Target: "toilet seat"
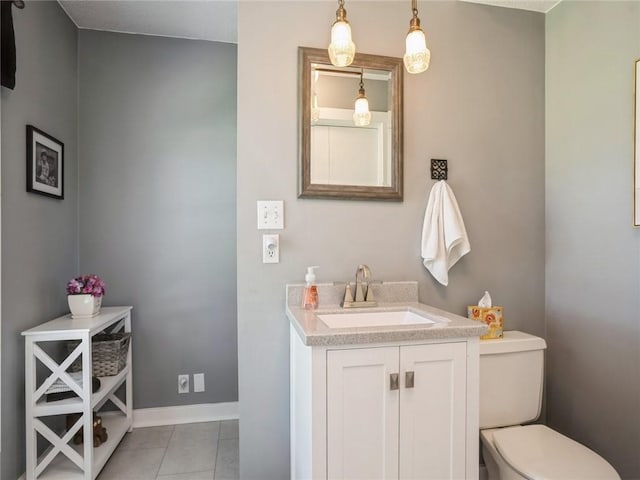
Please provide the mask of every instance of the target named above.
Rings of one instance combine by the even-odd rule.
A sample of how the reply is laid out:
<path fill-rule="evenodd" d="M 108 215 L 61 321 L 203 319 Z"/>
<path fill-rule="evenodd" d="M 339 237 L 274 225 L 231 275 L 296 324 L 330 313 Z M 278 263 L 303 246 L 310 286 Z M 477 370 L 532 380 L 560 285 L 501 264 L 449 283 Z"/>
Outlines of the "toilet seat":
<path fill-rule="evenodd" d="M 500 456 L 516 471 L 525 478 L 532 480 L 620 480 L 619 476 L 610 464 L 597 454 L 583 445 L 543 425 L 528 425 L 497 429 L 492 431 L 493 443 Z"/>

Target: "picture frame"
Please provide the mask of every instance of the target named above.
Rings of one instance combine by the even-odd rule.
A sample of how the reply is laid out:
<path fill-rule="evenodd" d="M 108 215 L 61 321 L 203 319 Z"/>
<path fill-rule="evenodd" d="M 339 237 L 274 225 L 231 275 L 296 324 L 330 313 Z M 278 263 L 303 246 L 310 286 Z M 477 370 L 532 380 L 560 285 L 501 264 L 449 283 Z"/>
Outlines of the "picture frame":
<path fill-rule="evenodd" d="M 64 179 L 64 144 L 52 136 L 31 125 L 26 125 L 27 155 L 26 161 L 27 167 L 27 192 L 35 193 L 58 199 L 64 199 L 64 191 L 63 187 Z"/>
<path fill-rule="evenodd" d="M 633 223 L 634 227 L 640 227 L 640 97 L 640 58 L 635 63 L 635 69 L 634 109 L 634 117 L 633 130 L 634 144 L 633 148 L 634 154 L 634 161 L 633 172 L 634 177 L 633 198 Z"/>

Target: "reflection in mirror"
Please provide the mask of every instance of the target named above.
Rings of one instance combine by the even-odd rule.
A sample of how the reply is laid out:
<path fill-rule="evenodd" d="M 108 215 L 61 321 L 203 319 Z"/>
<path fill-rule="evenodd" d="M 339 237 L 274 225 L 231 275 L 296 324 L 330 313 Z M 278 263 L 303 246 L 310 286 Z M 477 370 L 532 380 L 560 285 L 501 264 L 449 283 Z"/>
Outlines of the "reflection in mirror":
<path fill-rule="evenodd" d="M 301 162 L 300 197 L 326 197 L 333 198 L 402 200 L 402 146 L 401 142 L 402 122 L 402 64 L 400 59 L 370 55 L 358 54 L 350 67 L 336 67 L 331 65 L 325 50 L 300 47 L 300 158 Z M 354 110 L 356 98 L 365 96 L 367 100 L 370 115 L 356 115 Z"/>
<path fill-rule="evenodd" d="M 363 84 L 371 116 L 368 125 L 357 126 L 354 117 L 354 101 L 359 90 L 360 70 L 347 67 L 341 68 L 328 68 L 321 64 L 312 64 L 312 101 L 310 146 L 311 154 L 311 182 L 317 184 L 376 186 L 391 186 L 391 155 L 390 146 L 391 124 L 390 72 L 370 69 L 362 69 Z"/>

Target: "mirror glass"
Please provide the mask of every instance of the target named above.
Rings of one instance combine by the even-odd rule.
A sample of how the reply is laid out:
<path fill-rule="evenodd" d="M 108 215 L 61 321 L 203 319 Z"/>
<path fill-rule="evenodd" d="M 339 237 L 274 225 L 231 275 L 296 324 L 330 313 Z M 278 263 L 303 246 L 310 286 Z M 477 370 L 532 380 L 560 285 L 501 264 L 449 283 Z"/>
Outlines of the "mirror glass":
<path fill-rule="evenodd" d="M 402 200 L 402 59 L 364 54 L 357 54 L 352 64 L 347 67 L 336 67 L 331 65 L 326 50 L 299 47 L 300 121 L 300 197 L 362 199 Z M 354 116 L 355 101 L 359 94 L 361 81 L 368 103 L 371 116 L 366 125 L 357 125 Z"/>

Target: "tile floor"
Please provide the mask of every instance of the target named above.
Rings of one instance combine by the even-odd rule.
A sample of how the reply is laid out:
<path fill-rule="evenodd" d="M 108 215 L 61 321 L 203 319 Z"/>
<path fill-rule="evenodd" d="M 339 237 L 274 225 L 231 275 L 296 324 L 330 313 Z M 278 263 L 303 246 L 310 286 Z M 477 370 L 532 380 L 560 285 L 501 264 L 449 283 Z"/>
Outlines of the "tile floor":
<path fill-rule="evenodd" d="M 126 435 L 96 480 L 239 480 L 238 420 L 225 421 L 143 428 L 135 429 Z"/>

